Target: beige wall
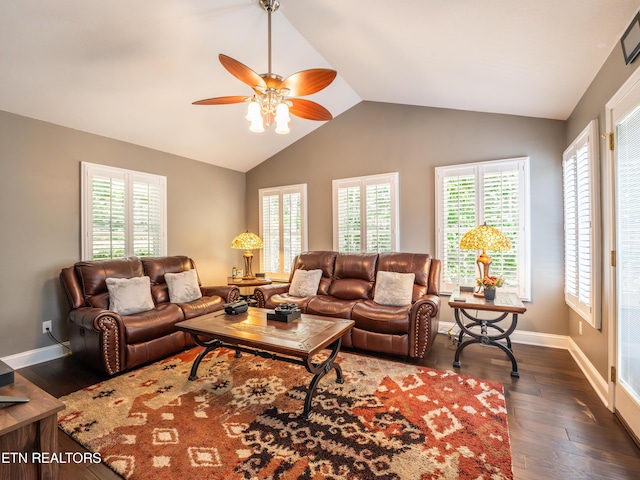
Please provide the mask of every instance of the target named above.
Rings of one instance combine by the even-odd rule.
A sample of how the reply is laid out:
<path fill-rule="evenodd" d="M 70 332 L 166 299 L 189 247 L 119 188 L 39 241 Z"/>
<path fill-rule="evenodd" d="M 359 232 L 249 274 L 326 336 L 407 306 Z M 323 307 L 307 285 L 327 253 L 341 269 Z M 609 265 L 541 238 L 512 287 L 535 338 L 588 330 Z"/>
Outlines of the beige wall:
<path fill-rule="evenodd" d="M 434 253 L 434 167 L 480 161 L 529 156 L 531 164 L 531 228 L 533 271 L 533 297 L 519 323 L 521 330 L 568 335 L 568 310 L 563 300 L 562 289 L 563 268 L 561 155 L 566 143 L 566 122 L 522 117 L 368 102 L 362 102 L 247 173 L 247 226 L 258 232 L 258 188 L 301 183 L 308 184 L 309 250 L 332 249 L 332 208 L 331 191 L 333 179 L 395 171 L 399 172 L 400 194 L 400 251 Z M 452 311 L 446 304 L 448 297 L 443 297 L 442 320 L 453 321 Z"/>
<path fill-rule="evenodd" d="M 224 284 L 233 265 L 240 265 L 242 256 L 229 247 L 232 238 L 245 228 L 245 174 L 137 146 L 0 111 L 0 262 L 3 266 L 0 294 L 0 357 L 6 356 L 50 345 L 51 341 L 42 334 L 41 321 L 53 319 L 53 333 L 62 340 L 67 340 L 66 317 L 68 306 L 59 286 L 58 275 L 62 267 L 69 266 L 80 259 L 80 162 L 85 161 L 168 176 L 168 253 L 189 255 L 195 260 L 203 284 Z"/>
<path fill-rule="evenodd" d="M 599 133 L 606 133 L 605 110 L 605 105 L 640 65 L 640 59 L 629 65 L 625 65 L 621 49 L 619 44 L 612 52 L 598 74 L 589 87 L 567 121 L 567 134 L 566 145 L 570 144 L 592 119 L 598 118 Z M 603 378 L 608 379 L 608 332 L 610 321 L 606 313 L 606 305 L 614 299 L 603 298 L 604 311 L 602 317 L 602 329 L 597 331 L 583 321 L 583 334 L 579 334 L 578 326 L 581 321 L 581 317 L 570 309 L 570 336 L 576 343 Z M 607 165 L 607 142 L 600 138 L 600 157 L 602 166 Z M 609 270 L 608 265 L 609 256 L 608 252 L 604 252 L 602 256 L 603 263 L 602 270 L 603 274 L 607 274 Z M 606 231 L 608 224 L 598 230 L 602 233 Z"/>

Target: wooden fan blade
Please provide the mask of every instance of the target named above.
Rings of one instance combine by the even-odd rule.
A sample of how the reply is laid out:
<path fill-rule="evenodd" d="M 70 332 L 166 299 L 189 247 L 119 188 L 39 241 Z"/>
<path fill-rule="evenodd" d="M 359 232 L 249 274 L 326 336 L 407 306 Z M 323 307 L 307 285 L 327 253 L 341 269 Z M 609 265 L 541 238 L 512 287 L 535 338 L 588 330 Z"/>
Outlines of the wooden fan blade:
<path fill-rule="evenodd" d="M 262 77 L 247 66 L 236 60 L 223 54 L 219 54 L 219 60 L 224 67 L 235 77 L 255 90 L 255 87 L 259 87 L 266 88 L 266 83 Z"/>
<path fill-rule="evenodd" d="M 336 70 L 326 69 L 311 69 L 296 73 L 283 80 L 280 86 L 281 89 L 285 88 L 289 89 L 289 96 L 304 96 L 313 94 L 327 87 L 335 78 L 337 74 Z"/>
<path fill-rule="evenodd" d="M 193 101 L 193 105 L 219 105 L 228 104 L 241 103 L 252 97 L 240 96 L 225 96 L 223 97 L 219 97 L 206 99 L 194 102 Z"/>
<path fill-rule="evenodd" d="M 293 98 L 289 98 L 286 100 L 292 104 L 289 109 L 289 113 L 304 119 L 322 121 L 330 120 L 333 118 L 331 113 L 324 107 L 310 100 Z"/>

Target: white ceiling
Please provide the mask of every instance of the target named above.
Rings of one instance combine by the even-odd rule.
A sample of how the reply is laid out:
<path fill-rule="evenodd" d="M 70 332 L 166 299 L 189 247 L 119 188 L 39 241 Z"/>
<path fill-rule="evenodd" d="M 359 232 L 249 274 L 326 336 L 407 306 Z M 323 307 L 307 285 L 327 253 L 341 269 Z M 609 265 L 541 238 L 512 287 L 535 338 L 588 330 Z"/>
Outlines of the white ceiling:
<path fill-rule="evenodd" d="M 273 128 L 262 134 L 249 133 L 245 105 L 193 106 L 192 101 L 218 96 L 251 94 L 251 89 L 230 75 L 218 62 L 217 55 L 222 52 L 263 74 L 267 69 L 267 16 L 255 0 L 55 0 L 5 0 L 0 3 L 0 110 L 11 112 L 245 172 L 324 124 L 292 117 L 290 135 L 276 135 Z M 363 100 L 501 113 L 566 120 L 612 50 L 619 49 L 620 37 L 640 7 L 640 0 L 283 0 L 273 19 L 273 71 L 284 77 L 308 68 L 335 68 L 340 75 L 327 89 L 308 98 L 325 106 L 336 116 Z"/>

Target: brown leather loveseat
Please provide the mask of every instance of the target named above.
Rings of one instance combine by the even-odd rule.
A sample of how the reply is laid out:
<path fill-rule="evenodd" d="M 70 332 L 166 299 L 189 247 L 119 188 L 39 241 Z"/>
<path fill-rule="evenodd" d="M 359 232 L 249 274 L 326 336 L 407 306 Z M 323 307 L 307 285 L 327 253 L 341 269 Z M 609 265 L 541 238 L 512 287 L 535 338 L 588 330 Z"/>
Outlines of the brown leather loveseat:
<path fill-rule="evenodd" d="M 174 328 L 175 323 L 197 316 L 223 309 L 225 304 L 239 299 L 239 288 L 234 286 L 201 287 L 196 271 L 191 280 L 193 289 L 199 289 L 200 298 L 185 302 L 171 302 L 165 274 L 178 274 L 195 269 L 194 261 L 185 256 L 149 257 L 77 262 L 73 267 L 63 268 L 60 275 L 61 283 L 71 306 L 69 336 L 72 351 L 75 356 L 96 368 L 112 375 L 164 357 L 194 345 L 189 335 Z M 117 313 L 109 310 L 114 299 L 110 299 L 108 284 L 121 281 L 108 279 L 132 279 L 137 282 L 137 277 L 150 277 L 142 279 L 142 288 L 146 289 L 144 282 L 148 282 L 150 293 L 147 310 L 128 314 Z"/>
<path fill-rule="evenodd" d="M 440 261 L 427 254 L 395 253 L 365 254 L 346 254 L 329 251 L 304 252 L 296 258 L 287 284 L 274 284 L 255 288 L 255 294 L 259 307 L 272 309 L 282 303 L 296 303 L 304 313 L 351 319 L 355 321 L 355 326 L 343 339 L 343 346 L 374 352 L 413 358 L 424 358 L 432 344 L 438 331 Z M 392 272 L 411 278 L 412 273 L 415 277 L 406 288 L 406 303 L 381 304 L 375 301 L 383 298 L 381 283 L 383 276 L 390 277 L 389 273 L 380 276 L 380 272 Z M 297 270 L 316 271 L 321 270 L 322 274 L 316 292 L 305 296 L 291 295 L 290 288 Z"/>

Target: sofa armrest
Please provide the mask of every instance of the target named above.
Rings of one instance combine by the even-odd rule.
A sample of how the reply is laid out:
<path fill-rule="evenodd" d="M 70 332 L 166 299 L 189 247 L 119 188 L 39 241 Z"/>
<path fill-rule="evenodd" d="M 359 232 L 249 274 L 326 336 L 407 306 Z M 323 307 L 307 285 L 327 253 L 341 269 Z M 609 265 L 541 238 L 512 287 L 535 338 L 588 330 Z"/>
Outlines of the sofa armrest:
<path fill-rule="evenodd" d="M 239 287 L 235 286 L 230 286 L 226 285 L 224 286 L 211 286 L 201 287 L 201 289 L 203 296 L 212 296 L 216 295 L 222 297 L 226 303 L 236 302 L 240 297 L 240 291 Z"/>
<path fill-rule="evenodd" d="M 424 358 L 435 339 L 438 331 L 440 299 L 438 295 L 430 294 L 426 294 L 418 299 L 413 305 L 409 313 L 410 323 L 412 332 L 409 336 L 409 356 L 413 358 Z"/>
<path fill-rule="evenodd" d="M 268 299 L 275 295 L 287 293 L 289 291 L 290 285 L 289 283 L 285 283 L 281 284 L 273 284 L 256 287 L 254 292 L 257 302 L 257 308 L 265 308 Z"/>
<path fill-rule="evenodd" d="M 95 367 L 112 375 L 125 369 L 125 351 L 124 326 L 121 317 L 114 312 L 98 308 L 81 307 L 70 312 L 69 317 L 71 328 L 69 334 L 72 352 Z"/>

